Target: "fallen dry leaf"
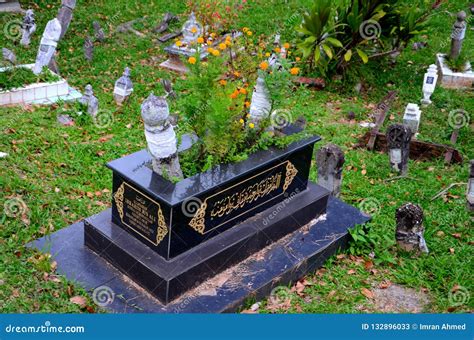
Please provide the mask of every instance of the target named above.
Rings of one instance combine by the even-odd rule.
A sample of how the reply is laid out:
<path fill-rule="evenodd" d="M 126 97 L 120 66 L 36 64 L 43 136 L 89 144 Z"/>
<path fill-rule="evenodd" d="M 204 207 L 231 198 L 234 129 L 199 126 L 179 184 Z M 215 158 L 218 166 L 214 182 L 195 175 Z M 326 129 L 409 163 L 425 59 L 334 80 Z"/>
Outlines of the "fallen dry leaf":
<path fill-rule="evenodd" d="M 373 299 L 374 297 L 374 296 L 373 292 L 366 288 L 362 288 L 361 291 L 361 293 L 365 296 L 370 299 Z"/>
<path fill-rule="evenodd" d="M 379 286 L 380 289 L 386 289 L 388 288 L 393 284 L 389 281 L 384 281 L 380 283 Z"/>
<path fill-rule="evenodd" d="M 75 296 L 70 298 L 70 302 L 74 304 L 78 305 L 82 308 L 84 308 L 87 304 L 87 302 L 85 298 L 81 296 Z"/>

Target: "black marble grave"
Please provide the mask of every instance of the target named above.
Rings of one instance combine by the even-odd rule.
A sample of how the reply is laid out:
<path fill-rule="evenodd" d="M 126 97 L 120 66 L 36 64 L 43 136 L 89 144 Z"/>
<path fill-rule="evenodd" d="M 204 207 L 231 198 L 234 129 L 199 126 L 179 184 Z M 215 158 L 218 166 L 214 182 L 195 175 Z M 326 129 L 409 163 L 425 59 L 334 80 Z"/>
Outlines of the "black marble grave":
<path fill-rule="evenodd" d="M 289 195 L 300 193 L 306 190 L 314 145 L 321 138 L 313 137 L 292 144 L 284 149 L 273 149 L 257 152 L 244 161 L 234 164 L 218 166 L 211 170 L 183 180 L 174 184 L 153 172 L 149 165 L 151 161 L 148 151 L 144 150 L 108 163 L 108 167 L 113 170 L 113 194 L 112 219 L 114 223 L 133 235 L 164 258 L 169 260 L 222 233 L 250 217 L 282 201 Z"/>

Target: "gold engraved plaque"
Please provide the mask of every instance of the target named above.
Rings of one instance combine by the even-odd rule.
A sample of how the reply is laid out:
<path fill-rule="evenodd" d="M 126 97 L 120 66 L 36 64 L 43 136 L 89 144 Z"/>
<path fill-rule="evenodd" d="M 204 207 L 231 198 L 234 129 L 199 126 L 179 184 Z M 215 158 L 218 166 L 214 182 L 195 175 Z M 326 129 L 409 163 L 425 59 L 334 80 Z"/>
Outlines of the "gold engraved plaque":
<path fill-rule="evenodd" d="M 122 224 L 128 227 L 156 246 L 160 244 L 167 234 L 168 230 L 160 204 L 128 184 L 124 181 L 114 194 L 114 201 Z"/>
<path fill-rule="evenodd" d="M 214 194 L 205 199 L 188 225 L 197 232 L 203 235 L 221 226 L 241 218 L 246 214 L 279 197 L 285 193 L 292 183 L 298 172 L 295 166 L 290 161 L 286 161 L 277 165 Z"/>

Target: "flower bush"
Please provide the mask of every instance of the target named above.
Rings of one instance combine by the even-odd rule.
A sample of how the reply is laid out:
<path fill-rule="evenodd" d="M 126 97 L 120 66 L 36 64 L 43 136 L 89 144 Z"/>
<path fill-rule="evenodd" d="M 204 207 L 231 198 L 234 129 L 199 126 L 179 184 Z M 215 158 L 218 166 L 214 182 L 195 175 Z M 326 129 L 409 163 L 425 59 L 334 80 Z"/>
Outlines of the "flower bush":
<path fill-rule="evenodd" d="M 250 111 L 253 88 L 258 76 L 263 77 L 268 91 L 271 104 L 271 111 L 285 106 L 291 87 L 291 77 L 299 72 L 292 61 L 279 57 L 277 64 L 272 67 L 266 58 L 269 53 L 264 37 L 254 37 L 252 31 L 245 27 L 243 36 L 236 38 L 229 36 L 217 38 L 211 46 L 204 36 L 195 43 L 197 54 L 183 60 L 189 70 L 186 80 L 179 84 L 182 94 L 174 105 L 180 113 L 180 120 L 179 124 L 181 132 L 193 132 L 200 140 L 180 158 L 185 176 L 191 176 L 199 172 L 205 171 L 218 164 L 241 161 L 254 151 L 273 145 L 280 145 L 281 141 L 268 129 L 271 124 L 271 115 L 258 122 L 250 121 Z M 205 47 L 209 54 L 206 60 L 201 60 L 199 54 Z"/>

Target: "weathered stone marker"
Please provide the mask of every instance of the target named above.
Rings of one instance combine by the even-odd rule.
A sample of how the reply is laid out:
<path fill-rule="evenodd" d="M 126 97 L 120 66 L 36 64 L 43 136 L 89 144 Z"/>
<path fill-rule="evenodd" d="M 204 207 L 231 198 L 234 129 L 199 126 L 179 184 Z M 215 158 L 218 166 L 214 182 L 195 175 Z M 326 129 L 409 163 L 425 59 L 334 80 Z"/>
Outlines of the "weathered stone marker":
<path fill-rule="evenodd" d="M 467 204 L 469 211 L 474 212 L 474 160 L 470 160 L 470 174 L 468 182 L 467 200 Z"/>
<path fill-rule="evenodd" d="M 269 97 L 269 93 L 267 88 L 263 77 L 258 77 L 256 85 L 252 95 L 251 103 L 250 108 L 250 119 L 253 123 L 257 124 L 263 119 L 269 116 L 271 109 L 271 105 Z"/>
<path fill-rule="evenodd" d="M 61 6 L 59 10 L 57 15 L 57 19 L 61 22 L 62 29 L 60 37 L 62 39 L 66 33 L 68 29 L 73 16 L 73 10 L 75 9 L 76 5 L 76 0 L 62 0 Z"/>
<path fill-rule="evenodd" d="M 466 12 L 462 11 L 457 14 L 457 20 L 453 27 L 451 38 L 451 49 L 449 57 L 452 60 L 456 60 L 459 56 L 461 52 L 462 48 L 463 40 L 464 40 L 467 26 L 465 21 L 466 17 Z"/>
<path fill-rule="evenodd" d="M 409 103 L 406 108 L 405 113 L 403 119 L 403 124 L 409 127 L 414 137 L 418 132 L 421 118 L 421 112 L 419 107 L 417 104 Z"/>
<path fill-rule="evenodd" d="M 318 184 L 327 189 L 337 198 L 340 194 L 342 182 L 342 178 L 343 166 L 345 162 L 345 157 L 343 151 L 336 145 L 332 144 L 328 144 L 324 146 L 317 152 L 316 159 L 318 170 Z"/>
<path fill-rule="evenodd" d="M 154 96 L 153 92 L 143 103 L 141 107 L 141 113 L 145 127 L 145 134 L 149 151 L 152 157 L 153 171 L 166 178 L 176 178 L 183 179 L 183 174 L 180 166 L 177 148 L 177 138 L 173 127 L 170 122 L 169 106 L 165 98 Z"/>
<path fill-rule="evenodd" d="M 54 56 L 56 50 L 57 44 L 60 38 L 61 32 L 61 24 L 59 20 L 55 18 L 47 23 L 46 27 L 41 40 L 33 71 L 36 75 L 40 74 L 44 66 L 50 65 L 51 60 Z"/>
<path fill-rule="evenodd" d="M 428 253 L 429 251 L 424 238 L 424 232 L 423 219 L 424 217 L 422 208 L 420 206 L 410 203 L 408 203 L 396 210 L 396 240 L 399 247 L 407 251 L 422 252 Z"/>
<path fill-rule="evenodd" d="M 20 44 L 24 46 L 29 46 L 31 39 L 32 34 L 35 32 L 37 27 L 35 21 L 34 15 L 34 11 L 30 9 L 28 10 L 27 10 L 23 20 L 22 27 L 22 37 L 20 41 Z"/>
<path fill-rule="evenodd" d="M 401 124 L 394 124 L 389 127 L 386 135 L 391 166 L 393 170 L 399 173 L 403 176 L 407 174 L 408 170 L 408 166 L 410 146 L 410 142 L 412 137 L 412 133 L 409 127 Z"/>
<path fill-rule="evenodd" d="M 93 21 L 93 25 L 94 33 L 95 38 L 100 42 L 104 42 L 106 39 L 105 34 L 101 26 L 100 26 L 99 22 L 95 21 Z"/>
<path fill-rule="evenodd" d="M 431 64 L 433 65 L 430 65 L 424 77 L 423 87 L 422 92 L 423 90 L 423 98 L 420 102 L 424 105 L 430 105 L 432 102 L 430 98 L 434 92 L 437 83 L 438 77 L 437 67 L 435 64 Z"/>
<path fill-rule="evenodd" d="M 85 58 L 88 62 L 92 62 L 94 53 L 94 44 L 91 38 L 91 37 L 87 36 L 84 42 L 84 54 Z"/>
<path fill-rule="evenodd" d="M 3 60 L 4 60 L 13 65 L 15 65 L 17 64 L 17 60 L 16 56 L 13 51 L 10 50 L 6 48 L 2 48 L 2 52 Z"/>
<path fill-rule="evenodd" d="M 165 13 L 163 20 L 160 24 L 153 29 L 154 32 L 159 34 L 164 32 L 165 31 L 169 28 L 169 24 L 175 21 L 177 21 L 179 20 L 177 16 L 173 15 L 174 14 L 167 12 L 169 13 Z"/>
<path fill-rule="evenodd" d="M 85 89 L 84 96 L 79 99 L 79 103 L 80 103 L 87 106 L 87 113 L 91 116 L 95 118 L 97 114 L 99 109 L 99 104 L 98 100 L 94 95 L 93 89 L 91 85 L 89 84 L 88 84 Z"/>
<path fill-rule="evenodd" d="M 130 78 L 130 68 L 126 67 L 122 76 L 116 81 L 113 94 L 114 94 L 114 99 L 117 104 L 118 105 L 122 105 L 129 97 L 133 91 L 133 84 Z"/>

